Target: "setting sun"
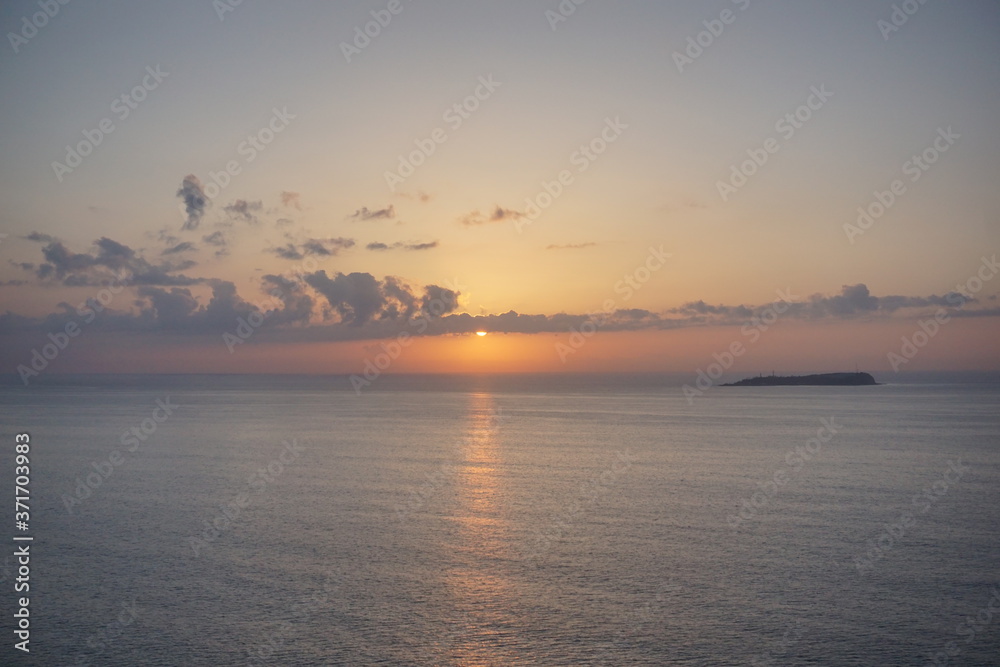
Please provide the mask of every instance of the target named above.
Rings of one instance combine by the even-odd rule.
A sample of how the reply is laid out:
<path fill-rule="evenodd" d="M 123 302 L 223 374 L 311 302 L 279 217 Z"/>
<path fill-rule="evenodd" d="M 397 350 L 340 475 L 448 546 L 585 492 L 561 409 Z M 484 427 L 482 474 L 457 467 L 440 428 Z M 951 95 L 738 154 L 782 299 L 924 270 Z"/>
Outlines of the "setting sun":
<path fill-rule="evenodd" d="M 482 337 L 487 335 L 487 332 L 485 331 L 478 331 L 477 330 L 476 335 Z"/>

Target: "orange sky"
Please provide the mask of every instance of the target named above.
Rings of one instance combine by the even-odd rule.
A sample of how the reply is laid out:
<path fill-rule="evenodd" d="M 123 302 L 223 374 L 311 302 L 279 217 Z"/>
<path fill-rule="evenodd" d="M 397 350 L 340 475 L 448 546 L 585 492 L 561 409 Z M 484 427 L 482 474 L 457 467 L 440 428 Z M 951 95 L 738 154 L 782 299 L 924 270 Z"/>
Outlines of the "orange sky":
<path fill-rule="evenodd" d="M 410 346 L 395 348 L 392 340 L 331 343 L 263 344 L 237 346 L 231 355 L 220 341 L 214 345 L 201 340 L 180 344 L 175 341 L 156 346 L 155 351 L 124 338 L 117 341 L 79 338 L 69 353 L 52 362 L 52 372 L 90 372 L 97 365 L 101 372 L 170 372 L 363 374 L 367 363 L 384 366 L 385 373 L 606 372 L 673 372 L 694 374 L 723 358 L 734 343 L 743 343 L 745 352 L 733 359 L 726 376 L 752 375 L 761 372 L 852 371 L 856 366 L 888 381 L 894 374 L 887 356 L 889 352 L 901 353 L 902 337 L 910 339 L 919 328 L 907 321 L 863 323 L 839 322 L 819 326 L 793 322 L 779 322 L 753 342 L 736 327 L 704 327 L 665 331 L 599 332 L 574 349 L 570 334 L 530 334 L 450 335 L 412 339 Z M 900 370 L 907 371 L 944 370 L 997 370 L 1000 357 L 1000 336 L 971 318 L 949 320 Z M 387 366 L 387 350 L 397 355 Z M 567 361 L 561 362 L 558 344 L 565 353 Z"/>

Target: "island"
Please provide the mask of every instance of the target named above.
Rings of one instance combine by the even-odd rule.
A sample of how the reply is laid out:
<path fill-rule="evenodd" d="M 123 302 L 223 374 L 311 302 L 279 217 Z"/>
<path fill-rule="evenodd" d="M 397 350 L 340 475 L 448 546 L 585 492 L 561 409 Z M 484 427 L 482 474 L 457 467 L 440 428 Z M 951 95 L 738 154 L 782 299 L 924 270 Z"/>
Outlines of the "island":
<path fill-rule="evenodd" d="M 871 374 L 863 372 L 848 372 L 844 373 L 830 373 L 799 376 L 759 376 L 745 379 L 732 383 L 723 384 L 719 386 L 865 386 L 878 384 Z"/>

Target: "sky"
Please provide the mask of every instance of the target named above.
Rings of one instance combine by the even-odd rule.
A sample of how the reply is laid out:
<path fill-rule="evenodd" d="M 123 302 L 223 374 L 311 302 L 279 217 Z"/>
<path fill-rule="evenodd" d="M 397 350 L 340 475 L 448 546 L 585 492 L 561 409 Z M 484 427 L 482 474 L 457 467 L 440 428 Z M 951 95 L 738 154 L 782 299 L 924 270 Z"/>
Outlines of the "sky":
<path fill-rule="evenodd" d="M 634 1 L 265 3 L 258 0 L 149 3 L 8 1 L 0 9 L 5 44 L 0 47 L 0 370 L 31 382 L 45 372 L 233 372 L 294 373 L 663 371 L 696 374 L 716 364 L 728 374 L 865 369 L 883 376 L 914 370 L 1000 370 L 1000 266 L 1000 132 L 1000 7 L 993 1 L 673 2 Z"/>

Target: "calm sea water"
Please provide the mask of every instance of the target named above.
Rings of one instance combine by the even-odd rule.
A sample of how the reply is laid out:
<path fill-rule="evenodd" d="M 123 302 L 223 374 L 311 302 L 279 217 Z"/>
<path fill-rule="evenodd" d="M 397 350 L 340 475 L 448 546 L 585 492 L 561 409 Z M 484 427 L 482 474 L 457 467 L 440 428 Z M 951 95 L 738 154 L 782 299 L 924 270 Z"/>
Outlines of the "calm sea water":
<path fill-rule="evenodd" d="M 28 431 L 32 438 L 31 655 L 2 647 L 2 664 L 75 665 L 926 665 L 999 665 L 1000 656 L 1000 384 L 927 381 L 869 387 L 713 388 L 689 405 L 675 379 L 632 377 L 382 378 L 358 397 L 342 378 L 136 377 L 55 378 L 37 387 L 0 386 L 5 452 L 13 451 L 13 433 Z M 9 611 L 17 564 L 11 555 L 0 564 Z M 14 486 L 12 459 L 2 467 Z M 11 645 L 12 618 L 3 623 Z"/>

